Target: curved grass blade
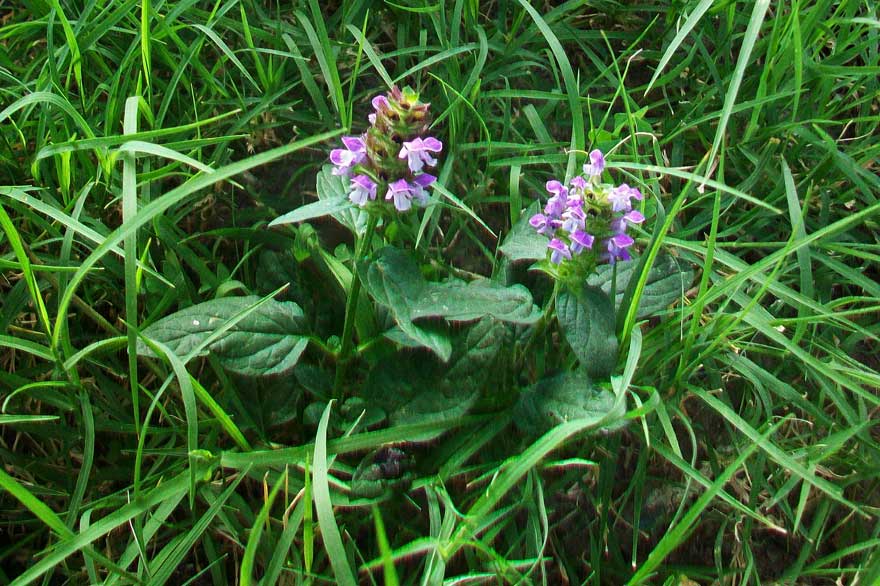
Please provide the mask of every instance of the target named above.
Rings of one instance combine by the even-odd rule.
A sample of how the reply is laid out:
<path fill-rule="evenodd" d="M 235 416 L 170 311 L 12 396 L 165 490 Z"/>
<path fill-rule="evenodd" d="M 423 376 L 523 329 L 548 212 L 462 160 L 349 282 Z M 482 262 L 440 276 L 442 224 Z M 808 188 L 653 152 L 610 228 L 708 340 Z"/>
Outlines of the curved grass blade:
<path fill-rule="evenodd" d="M 314 450 L 313 473 L 313 487 L 315 508 L 324 543 L 337 583 L 341 586 L 356 586 L 357 582 L 350 566 L 335 518 L 329 490 L 327 440 L 327 429 L 333 403 L 332 399 L 325 409 L 318 427 Z"/>

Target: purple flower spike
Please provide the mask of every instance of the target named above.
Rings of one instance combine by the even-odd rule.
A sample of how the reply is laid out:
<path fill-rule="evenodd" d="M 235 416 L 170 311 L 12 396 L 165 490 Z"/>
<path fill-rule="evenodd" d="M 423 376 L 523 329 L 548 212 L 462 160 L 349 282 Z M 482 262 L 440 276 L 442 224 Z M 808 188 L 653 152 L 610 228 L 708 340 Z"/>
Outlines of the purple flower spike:
<path fill-rule="evenodd" d="M 600 176 L 604 170 L 605 166 L 605 160 L 602 153 L 599 149 L 595 149 L 589 153 L 590 163 L 585 163 L 583 167 L 584 173 L 589 176 Z"/>
<path fill-rule="evenodd" d="M 386 200 L 393 200 L 395 208 L 402 212 L 411 209 L 413 195 L 410 184 L 403 178 L 390 184 L 385 197 Z"/>
<path fill-rule="evenodd" d="M 345 149 L 332 149 L 330 155 L 330 161 L 337 167 L 331 171 L 335 175 L 347 175 L 352 167 L 362 162 L 366 157 L 366 145 L 361 137 L 343 137 L 342 139 Z"/>
<path fill-rule="evenodd" d="M 579 254 L 583 250 L 592 248 L 595 238 L 593 236 L 582 230 L 578 230 L 571 234 L 572 243 L 570 247 L 572 252 L 575 254 Z"/>
<path fill-rule="evenodd" d="M 563 259 L 571 259 L 571 252 L 564 242 L 560 239 L 554 238 L 548 243 L 548 247 L 551 251 L 551 262 L 555 264 L 560 264 Z"/>
<path fill-rule="evenodd" d="M 351 191 L 348 198 L 355 204 L 361 207 L 367 206 L 368 201 L 375 200 L 376 196 L 377 185 L 366 175 L 360 174 L 352 178 L 350 185 Z"/>
<path fill-rule="evenodd" d="M 436 176 L 426 173 L 422 173 L 414 178 L 414 180 L 411 186 L 412 196 L 420 206 L 424 207 L 428 202 L 429 195 L 426 188 L 438 180 Z"/>
<path fill-rule="evenodd" d="M 434 137 L 429 137 L 425 139 L 418 137 L 412 141 L 404 142 L 398 156 L 401 159 L 407 159 L 409 168 L 413 173 L 417 173 L 421 171 L 424 165 L 435 166 L 437 162 L 436 158 L 432 157 L 430 153 L 438 153 L 442 151 L 442 143 Z"/>

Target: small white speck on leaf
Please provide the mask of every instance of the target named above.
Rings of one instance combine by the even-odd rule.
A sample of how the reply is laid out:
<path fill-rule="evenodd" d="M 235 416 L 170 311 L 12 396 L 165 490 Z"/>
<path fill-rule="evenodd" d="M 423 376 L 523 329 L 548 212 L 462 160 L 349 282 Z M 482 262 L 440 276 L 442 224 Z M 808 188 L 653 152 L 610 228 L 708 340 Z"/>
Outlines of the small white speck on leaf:
<path fill-rule="evenodd" d="M 194 319 L 192 323 L 193 326 L 199 326 L 200 324 L 199 320 Z"/>

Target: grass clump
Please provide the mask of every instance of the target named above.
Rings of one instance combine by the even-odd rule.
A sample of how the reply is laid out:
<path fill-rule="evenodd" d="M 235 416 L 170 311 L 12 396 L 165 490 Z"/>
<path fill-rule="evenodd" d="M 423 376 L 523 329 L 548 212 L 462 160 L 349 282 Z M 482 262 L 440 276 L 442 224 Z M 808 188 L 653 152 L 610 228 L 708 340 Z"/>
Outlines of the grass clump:
<path fill-rule="evenodd" d="M 0 584 L 178 584 L 874 584 L 880 581 L 878 395 L 880 133 L 878 21 L 870 3 L 818 1 L 595 3 L 463 2 L 243 2 L 26 0 L 0 9 L 0 507 Z M 328 168 L 330 150 L 366 131 L 373 96 L 411 86 L 430 107 L 429 133 L 443 141 L 427 206 L 402 212 L 350 205 L 347 179 Z M 631 228 L 635 260 L 562 279 L 527 223 L 545 202 L 549 179 L 569 185 L 594 148 L 606 153 L 608 178 L 639 188 L 645 222 Z M 379 206 L 392 179 L 375 173 Z M 267 226 L 293 211 L 295 221 Z"/>

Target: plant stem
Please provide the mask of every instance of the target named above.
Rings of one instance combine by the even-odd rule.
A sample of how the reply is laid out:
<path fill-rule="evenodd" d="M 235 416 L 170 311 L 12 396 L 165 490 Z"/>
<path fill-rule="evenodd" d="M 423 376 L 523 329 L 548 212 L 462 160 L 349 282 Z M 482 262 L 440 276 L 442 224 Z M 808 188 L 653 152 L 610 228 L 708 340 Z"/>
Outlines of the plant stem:
<path fill-rule="evenodd" d="M 524 362 L 531 353 L 533 347 L 537 339 L 542 336 L 547 326 L 551 319 L 551 315 L 555 307 L 556 300 L 560 287 L 559 281 L 554 279 L 554 287 L 550 299 L 547 303 L 541 316 L 535 324 L 532 336 L 528 340 L 515 366 L 515 372 L 518 372 L 524 366 Z"/>
<path fill-rule="evenodd" d="M 357 267 L 370 247 L 372 241 L 372 237 L 377 225 L 378 215 L 370 214 L 365 234 L 356 244 L 354 261 L 352 269 L 352 278 L 347 299 L 341 346 L 337 359 L 333 394 L 333 398 L 342 399 L 342 385 L 347 364 L 350 360 L 353 343 L 353 332 L 361 284 L 358 273 Z"/>

